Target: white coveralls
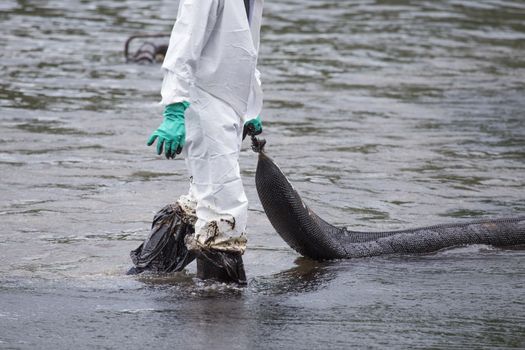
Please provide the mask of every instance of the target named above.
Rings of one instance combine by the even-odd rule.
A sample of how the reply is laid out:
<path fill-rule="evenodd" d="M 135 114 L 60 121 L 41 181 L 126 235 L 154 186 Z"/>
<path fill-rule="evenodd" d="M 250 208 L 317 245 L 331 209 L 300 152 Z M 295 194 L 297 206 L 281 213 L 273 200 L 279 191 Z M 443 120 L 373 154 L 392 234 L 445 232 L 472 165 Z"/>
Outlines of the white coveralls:
<path fill-rule="evenodd" d="M 260 86 L 259 73 L 256 68 L 262 15 L 263 0 L 252 0 L 248 17 L 244 0 L 181 0 L 177 19 L 172 31 L 168 50 L 163 64 L 164 76 L 161 92 L 163 106 L 188 100 L 190 107 L 185 111 L 186 142 L 183 152 L 191 180 L 189 194 L 177 200 L 188 212 L 196 211 L 195 236 L 188 243 L 190 249 L 209 248 L 226 251 L 244 252 L 246 247 L 247 201 L 241 179 L 238 161 L 244 122 L 259 115 L 262 107 L 262 91 Z"/>

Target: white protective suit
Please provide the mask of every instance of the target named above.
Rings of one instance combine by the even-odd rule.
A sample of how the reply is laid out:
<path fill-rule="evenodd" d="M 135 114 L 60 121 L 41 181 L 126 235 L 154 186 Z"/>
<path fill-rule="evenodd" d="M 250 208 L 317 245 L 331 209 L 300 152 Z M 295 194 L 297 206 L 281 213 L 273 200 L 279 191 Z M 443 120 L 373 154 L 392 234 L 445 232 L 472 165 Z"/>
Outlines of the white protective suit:
<path fill-rule="evenodd" d="M 244 0 L 181 0 L 177 19 L 172 31 L 168 50 L 162 67 L 165 74 L 161 92 L 163 106 L 188 100 L 190 107 L 185 111 L 186 143 L 183 150 L 191 181 L 189 194 L 180 198 L 178 202 L 190 212 L 196 214 L 195 237 L 187 243 L 192 248 L 211 248 L 226 251 L 244 252 L 246 246 L 247 200 L 241 180 L 238 159 L 241 146 L 244 122 L 259 115 L 262 107 L 262 93 L 258 72 L 256 68 L 262 15 L 263 0 L 252 0 L 248 17 Z"/>

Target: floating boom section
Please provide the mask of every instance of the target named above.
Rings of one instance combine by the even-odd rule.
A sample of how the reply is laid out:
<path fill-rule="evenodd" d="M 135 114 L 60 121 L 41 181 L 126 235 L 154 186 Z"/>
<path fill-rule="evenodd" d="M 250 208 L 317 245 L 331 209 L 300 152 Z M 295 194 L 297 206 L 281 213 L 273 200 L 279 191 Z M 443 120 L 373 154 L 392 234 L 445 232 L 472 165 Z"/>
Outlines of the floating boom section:
<path fill-rule="evenodd" d="M 412 253 L 427 253 L 450 247 L 474 244 L 483 244 L 503 247 L 525 245 L 525 216 L 501 219 L 489 219 L 463 223 L 438 225 L 397 231 L 375 232 L 367 232 L 351 231 L 331 225 L 314 213 L 304 202 L 278 166 L 263 152 L 262 147 L 254 147 L 255 151 L 260 152 L 256 173 L 256 188 L 263 207 L 269 220 L 278 234 L 295 250 L 303 256 L 318 260 L 365 257 L 389 254 Z"/>

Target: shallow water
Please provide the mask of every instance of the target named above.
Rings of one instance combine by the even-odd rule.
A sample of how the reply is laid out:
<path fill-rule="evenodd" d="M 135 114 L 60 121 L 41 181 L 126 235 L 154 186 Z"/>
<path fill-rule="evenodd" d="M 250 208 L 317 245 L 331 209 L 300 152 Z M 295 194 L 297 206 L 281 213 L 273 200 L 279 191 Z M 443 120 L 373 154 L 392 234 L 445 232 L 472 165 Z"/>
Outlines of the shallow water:
<path fill-rule="evenodd" d="M 183 160 L 165 161 L 144 145 L 148 135 L 159 124 L 159 93 L 161 74 L 158 66 L 126 64 L 121 53 L 127 36 L 140 32 L 169 32 L 176 13 L 177 1 L 4 1 L 0 5 L 0 174 L 0 348 L 43 349 L 100 348 L 330 348 L 525 348 L 524 251 L 475 246 L 455 249 L 424 256 L 400 256 L 317 263 L 301 258 L 274 233 L 259 204 L 253 182 L 256 158 L 247 141 L 240 160 L 250 205 L 249 250 L 244 257 L 250 285 L 244 289 L 196 281 L 193 266 L 186 273 L 169 276 L 129 277 L 122 275 L 130 264 L 128 253 L 146 236 L 154 212 L 188 190 Z M 266 2 L 260 62 L 266 98 L 263 116 L 269 152 L 313 209 L 330 222 L 360 230 L 378 230 L 525 214 L 525 4 L 520 1 L 363 1 L 283 0 Z"/>

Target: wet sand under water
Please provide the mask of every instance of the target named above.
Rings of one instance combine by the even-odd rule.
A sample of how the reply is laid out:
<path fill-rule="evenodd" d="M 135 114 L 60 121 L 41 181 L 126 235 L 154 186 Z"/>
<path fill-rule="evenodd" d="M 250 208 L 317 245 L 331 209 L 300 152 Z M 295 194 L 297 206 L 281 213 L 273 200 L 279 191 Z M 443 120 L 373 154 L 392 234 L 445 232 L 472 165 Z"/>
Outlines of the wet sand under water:
<path fill-rule="evenodd" d="M 398 348 L 525 348 L 525 249 L 505 250 L 484 246 L 463 247 L 421 256 L 394 256 L 319 263 L 301 258 L 276 235 L 263 212 L 254 187 L 256 157 L 246 141 L 241 157 L 242 174 L 250 204 L 249 249 L 244 258 L 249 281 L 246 289 L 195 280 L 195 265 L 176 275 L 131 277 L 123 275 L 130 264 L 128 253 L 144 240 L 155 212 L 188 190 L 183 160 L 165 161 L 144 144 L 160 120 L 159 93 L 161 74 L 158 65 L 126 65 L 121 54 L 126 37 L 138 32 L 170 32 L 178 2 L 156 1 L 50 1 L 43 3 L 7 0 L 0 5 L 1 34 L 0 120 L 0 349 L 142 348 L 299 349 Z M 266 98 L 263 116 L 268 151 L 312 208 L 329 222 L 356 230 L 386 230 L 481 218 L 525 215 L 525 5 L 519 1 L 459 1 L 421 2 L 284 0 L 266 3 L 260 62 Z"/>

